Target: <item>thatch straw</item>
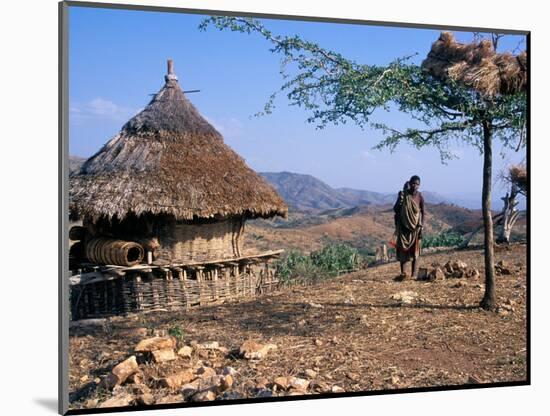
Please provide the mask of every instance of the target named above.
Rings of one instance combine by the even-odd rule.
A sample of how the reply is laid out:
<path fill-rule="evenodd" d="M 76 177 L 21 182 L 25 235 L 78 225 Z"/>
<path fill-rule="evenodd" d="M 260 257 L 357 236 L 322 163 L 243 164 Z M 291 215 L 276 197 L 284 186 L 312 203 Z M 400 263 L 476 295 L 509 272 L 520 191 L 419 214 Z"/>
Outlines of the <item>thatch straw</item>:
<path fill-rule="evenodd" d="M 518 55 L 508 53 L 497 53 L 494 49 L 492 42 L 488 40 L 466 44 L 457 43 L 451 32 L 442 32 L 438 40 L 434 42 L 427 57 L 422 63 L 422 67 L 430 72 L 433 76 L 443 79 L 451 79 L 462 83 L 467 86 L 475 89 L 487 97 L 492 97 L 498 94 L 513 94 L 527 90 L 527 58 L 525 50 Z"/>
<path fill-rule="evenodd" d="M 527 190 L 527 170 L 525 165 L 512 165 L 509 169 L 510 176 L 510 180 L 517 185 L 521 192 L 525 195 Z"/>
<path fill-rule="evenodd" d="M 178 220 L 245 215 L 249 217 L 270 217 L 276 215 L 286 217 L 288 209 L 284 201 L 264 179 L 246 165 L 244 160 L 223 142 L 221 134 L 200 115 L 181 90 L 176 77 L 169 72 L 165 84 L 144 110 L 127 122 L 119 133 L 115 136 L 97 153 L 86 161 L 80 171 L 70 176 L 70 209 L 73 217 L 87 216 L 95 220 L 102 217 L 123 219 L 128 213 L 139 215 L 146 213 L 174 215 Z"/>

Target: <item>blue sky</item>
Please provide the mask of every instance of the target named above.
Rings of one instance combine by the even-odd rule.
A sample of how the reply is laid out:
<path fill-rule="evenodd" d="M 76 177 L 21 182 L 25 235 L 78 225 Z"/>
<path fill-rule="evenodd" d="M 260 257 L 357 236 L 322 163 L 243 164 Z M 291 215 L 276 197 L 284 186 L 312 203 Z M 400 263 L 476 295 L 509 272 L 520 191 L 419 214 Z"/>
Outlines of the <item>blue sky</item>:
<path fill-rule="evenodd" d="M 399 146 L 395 152 L 370 150 L 383 137 L 379 131 L 360 128 L 350 123 L 318 130 L 306 121 L 308 113 L 299 108 L 290 106 L 283 96 L 278 99 L 273 114 L 262 117 L 251 116 L 262 109 L 270 94 L 279 88 L 283 81 L 279 73 L 279 56 L 269 52 L 269 44 L 258 36 L 210 29 L 203 33 L 196 28 L 204 16 L 169 13 L 70 7 L 69 64 L 70 154 L 89 157 L 119 131 L 125 121 L 138 112 L 163 85 L 167 59 L 172 57 L 182 89 L 201 89 L 201 92 L 187 95 L 201 113 L 224 135 L 225 141 L 257 171 L 286 171 L 310 174 L 335 187 L 348 187 L 383 192 L 396 192 L 408 177 L 417 173 L 422 179 L 422 189 L 458 197 L 477 198 L 481 190 L 482 157 L 479 152 L 458 142 L 450 146 L 459 158 L 442 165 L 437 151 L 427 148 L 417 150 L 405 144 Z M 418 53 L 417 63 L 421 61 L 439 35 L 438 30 L 381 27 L 330 23 L 285 21 L 263 19 L 265 26 L 277 34 L 298 34 L 361 63 L 376 64 L 388 63 L 396 57 Z M 388 113 L 380 111 L 371 119 L 402 128 L 412 123 L 408 117 L 394 111 Z M 495 143 L 494 173 L 508 163 L 521 161 L 526 154 L 507 151 L 504 159 L 500 155 L 502 146 Z M 508 36 L 500 41 L 501 50 L 513 50 L 524 37 Z M 463 41 L 471 40 L 473 34 L 456 32 L 457 39 Z M 495 192 L 500 193 L 500 186 L 497 182 Z"/>

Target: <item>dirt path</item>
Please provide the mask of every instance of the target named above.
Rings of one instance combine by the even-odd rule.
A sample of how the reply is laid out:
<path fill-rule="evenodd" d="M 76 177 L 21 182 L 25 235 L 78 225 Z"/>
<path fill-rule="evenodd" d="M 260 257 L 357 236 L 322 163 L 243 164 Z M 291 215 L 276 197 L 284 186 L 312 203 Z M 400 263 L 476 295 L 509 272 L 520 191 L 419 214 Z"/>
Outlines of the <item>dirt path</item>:
<path fill-rule="evenodd" d="M 496 252 L 496 261 L 505 260 L 513 274 L 497 276 L 498 313 L 482 311 L 477 305 L 483 294 L 484 274 L 477 278 L 450 278 L 434 282 L 407 281 L 397 282 L 392 279 L 399 272 L 397 263 L 388 264 L 350 274 L 313 286 L 295 287 L 251 301 L 180 312 L 163 312 L 110 320 L 103 326 L 72 329 L 70 339 L 70 387 L 72 408 L 95 407 L 110 395 L 97 389 L 98 378 L 108 373 L 114 365 L 130 356 L 140 337 L 131 337 L 137 327 L 148 328 L 149 334 L 163 334 L 176 325 L 183 331 L 183 343 L 217 341 L 231 352 L 227 353 L 195 354 L 190 361 L 147 365 L 143 367 L 144 383 L 150 386 L 156 402 L 183 401 L 182 395 L 156 388 L 154 381 L 199 361 L 214 368 L 232 367 L 237 370 L 234 387 L 222 397 L 254 397 L 260 394 L 290 394 L 272 390 L 273 380 L 279 376 L 295 376 L 342 388 L 346 391 L 357 391 L 526 380 L 526 245 L 514 245 L 510 249 Z M 483 271 L 482 250 L 450 252 L 423 256 L 421 267 L 457 259 Z M 277 349 L 258 362 L 247 361 L 233 352 L 247 339 L 278 345 Z M 407 304 L 395 299 L 403 291 L 413 292 L 411 303 Z M 305 393 L 316 393 L 311 386 Z"/>

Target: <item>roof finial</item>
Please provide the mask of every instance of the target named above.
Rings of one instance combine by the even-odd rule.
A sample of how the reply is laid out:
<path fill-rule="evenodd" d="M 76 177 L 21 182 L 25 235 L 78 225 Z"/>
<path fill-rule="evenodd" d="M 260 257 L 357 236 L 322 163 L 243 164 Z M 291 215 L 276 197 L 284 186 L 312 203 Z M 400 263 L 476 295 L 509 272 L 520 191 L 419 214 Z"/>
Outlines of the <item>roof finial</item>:
<path fill-rule="evenodd" d="M 170 80 L 178 80 L 177 76 L 174 74 L 173 61 L 172 59 L 168 59 L 167 62 L 167 74 L 165 77 L 165 81 L 167 82 Z"/>

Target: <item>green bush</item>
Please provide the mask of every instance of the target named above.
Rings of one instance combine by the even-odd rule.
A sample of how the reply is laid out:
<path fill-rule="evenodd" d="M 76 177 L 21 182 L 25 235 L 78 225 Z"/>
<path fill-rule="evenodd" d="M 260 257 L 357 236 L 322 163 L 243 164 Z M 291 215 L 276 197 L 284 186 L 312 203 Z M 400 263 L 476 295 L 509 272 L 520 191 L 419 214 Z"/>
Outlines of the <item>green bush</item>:
<path fill-rule="evenodd" d="M 363 259 L 355 248 L 342 244 L 329 244 L 321 249 L 313 252 L 309 256 L 302 254 L 298 251 L 293 251 L 283 259 L 278 262 L 277 266 L 277 274 L 284 283 L 309 283 L 336 276 L 340 272 L 356 269 Z"/>
<path fill-rule="evenodd" d="M 184 332 L 183 328 L 179 325 L 177 325 L 177 324 L 168 329 L 168 334 L 171 336 L 175 337 L 177 340 L 182 341 L 183 341 L 184 337 Z"/>
<path fill-rule="evenodd" d="M 422 245 L 424 248 L 435 247 L 448 247 L 459 246 L 465 240 L 461 234 L 454 232 L 443 232 L 436 235 L 431 235 L 425 236 L 422 240 Z"/>

